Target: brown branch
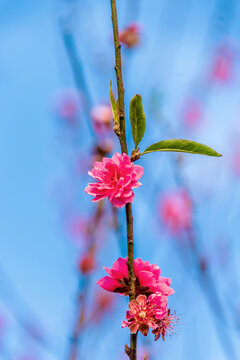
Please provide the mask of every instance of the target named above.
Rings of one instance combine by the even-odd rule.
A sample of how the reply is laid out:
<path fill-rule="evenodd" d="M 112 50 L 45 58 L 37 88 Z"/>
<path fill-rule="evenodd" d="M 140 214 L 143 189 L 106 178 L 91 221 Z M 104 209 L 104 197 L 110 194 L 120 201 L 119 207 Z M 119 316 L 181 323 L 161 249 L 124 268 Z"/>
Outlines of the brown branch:
<path fill-rule="evenodd" d="M 92 102 L 91 97 L 84 73 L 83 68 L 79 54 L 71 27 L 69 23 L 66 24 L 66 20 L 61 18 L 60 25 L 61 34 L 66 53 L 68 57 L 72 72 L 74 80 L 76 86 L 79 91 L 79 96 L 83 96 L 84 99 L 83 104 L 83 111 L 84 109 L 87 124 L 90 134 L 95 139 L 95 133 L 93 129 L 91 120 L 89 115 L 92 107 Z"/>
<path fill-rule="evenodd" d="M 78 304 L 76 320 L 73 331 L 71 339 L 71 344 L 68 359 L 71 360 L 77 360 L 79 352 L 79 341 L 84 329 L 85 329 L 87 320 L 86 319 L 86 308 L 87 296 L 89 289 L 91 279 L 91 275 L 86 274 L 85 279 L 85 284 L 84 288 L 80 288 L 77 297 Z M 89 242 L 88 253 L 93 253 L 94 257 L 97 250 L 97 230 L 100 223 L 104 214 L 104 202 L 102 199 L 97 205 L 95 214 L 93 218 L 89 220 L 88 227 L 88 232 Z"/>
<path fill-rule="evenodd" d="M 115 54 L 115 67 L 117 82 L 118 93 L 119 109 L 119 117 L 120 131 L 118 135 L 122 153 L 128 154 L 126 141 L 125 118 L 124 93 L 124 87 L 122 74 L 121 53 L 121 46 L 119 40 L 118 21 L 117 17 L 116 0 L 110 0 L 111 4 L 112 21 L 113 29 L 114 40 Z M 127 239 L 128 259 L 127 264 L 128 268 L 129 288 L 129 301 L 135 299 L 135 285 L 134 262 L 134 248 L 133 227 L 133 223 L 132 208 L 131 203 L 127 203 L 125 207 L 126 212 L 127 230 Z M 126 352 L 130 360 L 137 360 L 137 334 L 131 334 L 130 348 L 126 345 Z"/>
<path fill-rule="evenodd" d="M 121 52 L 121 46 L 119 40 L 118 22 L 117 17 L 116 1 L 114 0 L 110 0 L 111 2 L 112 20 L 114 40 L 115 54 L 115 67 L 117 82 L 118 93 L 119 107 L 119 116 L 120 132 L 118 136 L 119 138 L 122 153 L 127 153 L 126 133 L 125 130 L 125 116 L 124 95 L 124 91 L 125 93 L 122 75 Z"/>

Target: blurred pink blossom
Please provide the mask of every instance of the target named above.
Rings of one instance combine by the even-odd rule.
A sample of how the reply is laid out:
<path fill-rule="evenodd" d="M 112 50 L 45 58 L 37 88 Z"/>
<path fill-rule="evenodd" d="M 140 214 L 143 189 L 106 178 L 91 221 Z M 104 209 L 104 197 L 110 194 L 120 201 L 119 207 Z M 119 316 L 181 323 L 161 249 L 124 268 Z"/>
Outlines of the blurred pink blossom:
<path fill-rule="evenodd" d="M 203 110 L 202 105 L 199 100 L 193 98 L 189 98 L 185 103 L 183 107 L 182 114 L 182 118 L 184 123 L 188 128 L 192 128 L 198 126 L 200 123 L 202 119 L 203 115 Z"/>
<path fill-rule="evenodd" d="M 112 294 L 101 291 L 100 293 L 99 291 L 96 297 L 96 306 L 102 311 L 103 311 L 110 308 L 112 305 L 114 301 L 114 298 Z"/>
<path fill-rule="evenodd" d="M 183 189 L 179 189 L 168 193 L 163 196 L 159 204 L 159 213 L 161 218 L 163 222 L 173 234 L 179 234 L 190 226 L 192 221 L 192 202 L 187 192 Z"/>
<path fill-rule="evenodd" d="M 68 220 L 67 223 L 67 228 L 69 235 L 75 239 L 79 240 L 80 238 L 86 240 L 87 240 L 88 236 L 88 229 L 89 225 L 88 224 L 89 220 L 86 218 L 80 215 L 76 215 Z"/>
<path fill-rule="evenodd" d="M 234 69 L 235 53 L 232 47 L 227 44 L 223 44 L 217 49 L 216 53 L 213 58 L 212 64 L 210 69 L 209 80 L 212 82 L 224 84 L 228 83 L 232 81 L 234 77 Z"/>
<path fill-rule="evenodd" d="M 120 42 L 128 48 L 132 48 L 137 46 L 138 44 L 139 46 L 140 37 L 141 27 L 139 24 L 135 23 L 131 23 L 124 29 L 119 32 L 119 38 Z"/>
<path fill-rule="evenodd" d="M 52 101 L 52 105 L 54 113 L 61 119 L 65 120 L 68 125 L 72 125 L 73 126 L 77 125 L 77 119 L 79 115 L 80 107 L 80 95 L 78 91 L 76 89 L 72 88 L 66 88 L 58 90 L 54 95 Z"/>
<path fill-rule="evenodd" d="M 91 201 L 98 201 L 108 196 L 109 201 L 115 206 L 120 208 L 134 200 L 134 194 L 132 190 L 134 188 L 136 188 L 142 185 L 138 180 L 140 179 L 144 171 L 143 167 L 134 164 L 131 160 L 127 154 L 120 155 L 119 153 L 115 153 L 112 158 L 113 159 L 103 157 L 102 162 L 95 162 L 92 171 L 88 172 L 89 175 L 98 180 L 98 182 L 89 184 L 85 189 L 85 192 L 90 195 L 94 195 L 96 197 Z"/>
<path fill-rule="evenodd" d="M 142 360 L 150 360 L 151 358 L 150 351 L 148 349 L 144 348 L 140 348 L 138 351 L 139 355 L 139 359 Z"/>
<path fill-rule="evenodd" d="M 110 105 L 100 104 L 93 107 L 90 114 L 93 122 L 94 130 L 100 135 L 102 135 L 112 129 L 113 119 L 112 111 Z"/>
<path fill-rule="evenodd" d="M 208 269 L 209 265 L 209 259 L 205 256 L 204 256 L 200 258 L 200 264 L 199 262 L 200 269 L 203 273 L 204 272 Z"/>
<path fill-rule="evenodd" d="M 102 158 L 111 153 L 114 147 L 114 143 L 112 139 L 110 138 L 102 138 L 100 142 L 98 144 L 93 150 L 93 155 L 91 159 L 91 166 L 93 165 L 95 161 L 102 161 Z"/>
<path fill-rule="evenodd" d="M 88 274 L 92 272 L 95 269 L 96 265 L 95 258 L 93 254 L 91 253 L 84 253 L 80 258 L 78 262 L 78 268 L 81 272 L 83 274 Z"/>
<path fill-rule="evenodd" d="M 126 319 L 122 323 L 122 328 L 129 327 L 131 333 L 135 333 L 139 330 L 145 337 L 148 334 L 149 328 L 153 329 L 157 329 L 158 325 L 156 324 L 167 315 L 167 297 L 160 294 L 153 294 L 148 297 L 144 295 L 140 295 L 134 300 L 129 303 L 129 310 L 126 314 Z"/>
<path fill-rule="evenodd" d="M 160 293 L 161 295 L 168 296 L 173 294 L 174 291 L 171 287 L 170 289 L 171 279 L 160 276 L 161 272 L 159 267 L 154 264 L 149 264 L 148 260 L 144 262 L 144 261 L 139 258 L 134 260 L 134 269 L 136 280 L 135 287 L 136 295 L 142 294 L 149 295 L 156 292 Z M 106 276 L 97 281 L 98 285 L 107 291 L 119 293 L 127 296 L 129 292 L 128 272 L 127 263 L 127 258 L 118 258 L 113 264 L 112 269 L 104 267 L 109 276 Z"/>

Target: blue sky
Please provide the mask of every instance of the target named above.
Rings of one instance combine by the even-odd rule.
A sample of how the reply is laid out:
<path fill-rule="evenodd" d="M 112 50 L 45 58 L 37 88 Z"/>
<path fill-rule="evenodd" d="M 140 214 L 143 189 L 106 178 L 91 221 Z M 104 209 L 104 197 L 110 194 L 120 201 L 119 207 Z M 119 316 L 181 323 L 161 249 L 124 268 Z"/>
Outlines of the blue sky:
<path fill-rule="evenodd" d="M 108 100 L 109 80 L 114 78 L 114 66 L 109 0 L 78 1 L 67 4 L 60 1 L 3 1 L 0 5 L 0 94 L 1 98 L 0 151 L 1 174 L 0 179 L 0 300 L 2 309 L 6 312 L 10 323 L 5 345 L 9 358 L 15 359 L 22 353 L 30 352 L 45 360 L 66 358 L 78 280 L 76 270 L 77 251 L 64 231 L 60 216 L 67 196 L 76 195 L 73 206 L 88 214 L 93 205 L 83 191 L 89 178 L 73 179 L 69 153 L 76 149 L 82 154 L 91 142 L 84 119 L 81 119 L 76 148 L 62 141 L 62 129 L 51 111 L 51 99 L 58 89 L 74 86 L 74 81 L 59 31 L 59 17 L 71 14 L 76 41 L 93 104 Z M 179 105 L 189 93 L 201 92 L 201 82 L 216 46 L 227 37 L 239 41 L 239 4 L 234 1 L 172 1 L 142 0 L 137 16 L 143 27 L 143 36 L 140 48 L 123 55 L 126 105 L 135 93 L 142 93 L 148 124 L 142 147 L 160 139 L 172 136 L 163 122 L 154 117 L 151 108 L 151 94 L 159 93 L 159 111 L 170 123 L 178 137 L 185 137 L 208 144 L 225 155 L 219 159 L 186 156 L 184 160 L 183 176 L 196 203 L 196 221 L 200 229 L 199 235 L 208 252 L 213 250 L 217 237 L 226 237 L 231 249 L 231 263 L 225 270 L 217 267 L 212 270 L 218 288 L 226 306 L 228 295 L 239 301 L 238 235 L 239 231 L 239 180 L 233 176 L 231 168 L 231 155 L 238 141 L 239 127 L 239 58 L 236 65 L 238 72 L 232 86 L 216 86 L 200 97 L 207 97 L 205 124 L 192 132 L 182 126 L 178 114 Z M 184 266 L 166 231 L 159 229 L 154 214 L 155 185 L 158 193 L 175 186 L 174 169 L 175 155 L 162 155 L 154 154 L 140 160 L 139 164 L 145 167 L 142 187 L 136 191 L 134 209 L 136 244 L 136 255 L 159 265 L 164 275 L 172 278 L 176 294 L 170 299 L 171 307 L 181 314 L 181 324 L 179 334 L 163 343 L 148 339 L 154 350 L 154 359 L 227 359 L 219 342 L 214 325 L 214 317 L 193 271 Z M 123 345 L 128 339 L 128 331 L 120 327 L 127 303 L 121 298 L 114 313 L 104 321 L 101 328 L 92 329 L 85 337 L 83 358 L 120 359 Z M 26 318 L 33 313 L 48 335 L 52 355 L 27 339 L 19 323 L 19 318 Z M 110 266 L 119 255 L 119 248 L 110 233 L 99 256 L 99 270 L 92 283 L 103 274 L 102 265 Z M 127 22 L 136 20 L 135 15 L 128 12 L 128 1 L 119 2 L 119 23 L 122 28 Z M 239 352 L 238 334 L 231 319 L 228 331 Z M 60 192 L 67 186 L 71 187 L 70 193 Z M 132 143 L 128 135 L 130 148 Z"/>

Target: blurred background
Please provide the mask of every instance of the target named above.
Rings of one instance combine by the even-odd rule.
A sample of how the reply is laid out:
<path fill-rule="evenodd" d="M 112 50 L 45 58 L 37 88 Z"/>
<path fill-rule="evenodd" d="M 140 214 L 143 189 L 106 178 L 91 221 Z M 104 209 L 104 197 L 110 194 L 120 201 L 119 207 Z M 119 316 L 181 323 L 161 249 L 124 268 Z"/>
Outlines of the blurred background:
<path fill-rule="evenodd" d="M 108 201 L 93 204 L 83 190 L 91 179 L 87 174 L 96 160 L 120 150 L 118 142 L 112 131 L 112 116 L 109 104 L 109 83 L 113 79 L 113 91 L 116 96 L 113 43 L 109 0 L 21 0 L 0 0 L 0 96 L 1 100 L 0 157 L 1 168 L 0 189 L 0 359 L 24 360 L 125 359 L 124 346 L 129 340 L 129 330 L 120 328 L 127 306 L 127 299 L 115 294 L 106 293 L 95 284 L 105 273 L 102 266 L 110 266 L 120 256 L 126 257 L 125 209 L 113 209 Z M 126 114 L 131 97 L 137 93 L 142 94 L 148 129 L 141 144 L 141 150 L 162 139 L 183 138 L 203 142 L 223 154 L 222 158 L 161 153 L 149 154 L 136 162 L 144 167 L 143 186 L 135 191 L 135 200 L 133 204 L 136 256 L 159 265 L 163 276 L 170 277 L 175 293 L 169 300 L 171 310 L 178 315 L 179 321 L 172 335 L 156 342 L 151 334 L 139 337 L 139 360 L 172 359 L 240 359 L 240 271 L 239 262 L 240 160 L 239 127 L 240 111 L 240 21 L 240 3 L 235 0 L 171 0 L 118 0 L 120 38 L 122 43 L 123 73 L 126 94 Z M 133 148 L 129 120 L 127 115 L 128 147 Z"/>

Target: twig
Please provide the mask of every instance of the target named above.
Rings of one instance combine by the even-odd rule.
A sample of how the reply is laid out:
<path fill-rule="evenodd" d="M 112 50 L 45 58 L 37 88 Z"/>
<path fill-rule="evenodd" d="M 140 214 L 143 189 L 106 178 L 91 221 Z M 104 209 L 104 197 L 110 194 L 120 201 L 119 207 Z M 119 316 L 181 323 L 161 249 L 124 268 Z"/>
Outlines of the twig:
<path fill-rule="evenodd" d="M 110 0 L 111 4 L 112 21 L 113 29 L 114 40 L 115 54 L 115 67 L 117 82 L 118 93 L 119 109 L 119 119 L 120 131 L 118 135 L 122 153 L 128 154 L 126 141 L 125 120 L 124 92 L 124 87 L 122 75 L 121 52 L 121 46 L 119 42 L 118 20 L 117 17 L 116 0 Z M 132 208 L 131 203 L 127 203 L 125 207 L 126 212 L 127 230 L 127 245 L 128 259 L 127 264 L 128 268 L 129 290 L 129 299 L 130 301 L 135 299 L 135 284 L 134 261 L 134 250 L 133 227 L 133 223 Z M 130 360 L 137 360 L 137 334 L 131 334 L 130 348 L 126 347 L 126 352 Z"/>
<path fill-rule="evenodd" d="M 65 24 L 63 18 L 60 22 L 60 28 L 62 37 L 66 52 L 67 53 L 72 70 L 75 83 L 77 88 L 84 97 L 84 105 L 85 115 L 90 133 L 92 137 L 95 137 L 95 132 L 94 132 L 91 124 L 91 120 L 89 115 L 92 107 L 92 103 L 91 98 L 87 84 L 85 78 L 79 54 L 76 48 L 76 44 L 74 38 L 71 28 L 69 24 Z"/>
<path fill-rule="evenodd" d="M 77 297 L 78 303 L 78 307 L 75 325 L 74 326 L 73 333 L 71 339 L 71 344 L 68 359 L 71 360 L 75 360 L 78 358 L 79 348 L 79 339 L 86 324 L 85 317 L 85 313 L 87 296 L 91 279 L 91 275 L 85 276 L 85 284 L 84 288 L 80 287 L 79 292 Z M 96 231 L 101 220 L 103 215 L 104 207 L 104 202 L 100 201 L 97 205 L 95 215 L 93 219 L 90 219 L 88 226 L 89 240 L 89 245 L 88 252 L 94 254 L 96 251 Z"/>

